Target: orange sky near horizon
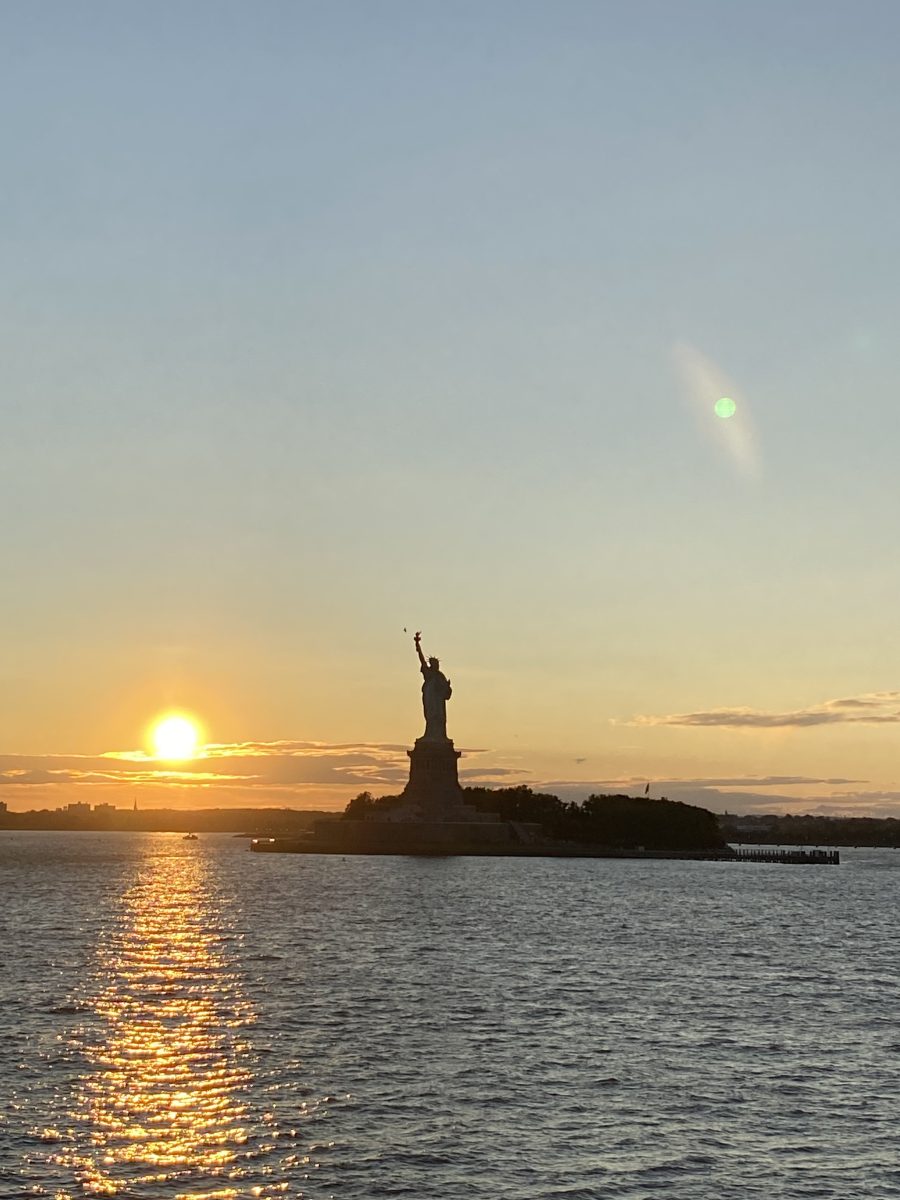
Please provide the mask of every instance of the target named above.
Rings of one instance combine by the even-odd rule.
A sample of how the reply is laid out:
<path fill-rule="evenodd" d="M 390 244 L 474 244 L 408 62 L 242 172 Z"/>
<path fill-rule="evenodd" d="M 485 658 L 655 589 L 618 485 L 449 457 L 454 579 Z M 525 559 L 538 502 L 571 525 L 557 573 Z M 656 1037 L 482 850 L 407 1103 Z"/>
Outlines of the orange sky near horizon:
<path fill-rule="evenodd" d="M 653 794 L 700 804 L 718 811 L 807 811 L 891 815 L 898 798 L 869 779 L 841 774 L 848 751 L 888 775 L 893 768 L 889 730 L 900 702 L 896 692 L 863 695 L 778 713 L 740 708 L 676 714 L 638 714 L 606 718 L 593 739 L 564 748 L 535 749 L 533 741 L 498 749 L 479 743 L 473 732 L 487 718 L 468 698 L 484 680 L 463 670 L 457 674 L 454 695 L 448 706 L 450 732 L 463 752 L 459 773 L 464 783 L 491 786 L 526 785 L 574 800 L 603 790 L 641 792 L 649 781 Z M 0 755 L 1 794 L 11 811 L 62 807 L 71 802 L 110 803 L 127 809 L 136 801 L 142 807 L 285 807 L 339 809 L 360 790 L 389 795 L 402 789 L 408 773 L 406 750 L 423 730 L 418 705 L 418 678 L 414 663 L 407 662 L 405 685 L 413 700 L 407 715 L 411 734 L 404 742 L 250 741 L 200 744 L 195 756 L 174 762 L 152 752 L 154 722 L 146 723 L 142 748 L 86 754 Z M 718 749 L 704 773 L 691 773 L 699 745 L 713 741 Z M 182 706 L 179 711 L 196 719 L 199 727 L 210 728 L 197 711 Z M 554 698 L 544 695 L 535 709 L 546 713 Z M 736 760 L 747 765 L 746 771 L 728 769 Z M 640 771 L 643 762 L 657 769 Z"/>

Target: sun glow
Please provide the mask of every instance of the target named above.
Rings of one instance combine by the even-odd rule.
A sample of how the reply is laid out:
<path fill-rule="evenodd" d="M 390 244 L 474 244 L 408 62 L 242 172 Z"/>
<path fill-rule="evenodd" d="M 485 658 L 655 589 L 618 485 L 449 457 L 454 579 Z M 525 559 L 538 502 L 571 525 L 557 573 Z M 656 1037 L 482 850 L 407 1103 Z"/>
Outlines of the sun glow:
<path fill-rule="evenodd" d="M 151 740 L 154 756 L 159 759 L 174 761 L 196 758 L 200 741 L 200 732 L 196 722 L 183 714 L 169 714 L 156 722 L 151 731 Z"/>

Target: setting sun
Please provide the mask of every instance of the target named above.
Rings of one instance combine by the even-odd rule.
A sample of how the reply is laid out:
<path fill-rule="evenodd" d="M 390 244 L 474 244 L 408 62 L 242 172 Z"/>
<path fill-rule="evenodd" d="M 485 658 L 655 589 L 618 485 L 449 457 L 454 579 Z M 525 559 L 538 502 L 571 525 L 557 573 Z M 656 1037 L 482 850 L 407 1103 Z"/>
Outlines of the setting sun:
<path fill-rule="evenodd" d="M 152 728 L 151 739 L 155 757 L 167 760 L 183 760 L 195 757 L 200 739 L 200 734 L 197 724 L 189 718 L 180 714 L 171 714 L 159 720 Z"/>

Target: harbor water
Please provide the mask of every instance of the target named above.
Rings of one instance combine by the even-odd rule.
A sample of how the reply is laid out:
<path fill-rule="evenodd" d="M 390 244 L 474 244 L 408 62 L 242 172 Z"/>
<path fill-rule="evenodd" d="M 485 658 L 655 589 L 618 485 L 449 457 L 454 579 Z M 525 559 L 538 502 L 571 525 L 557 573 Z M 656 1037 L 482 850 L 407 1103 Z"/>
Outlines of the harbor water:
<path fill-rule="evenodd" d="M 896 920 L 900 851 L 848 850 L 840 867 L 680 861 L 253 855 L 246 841 L 216 834 L 187 843 L 178 834 L 0 833 L 0 1004 L 0 1197 L 124 1196 L 152 1200 L 282 1196 L 360 1200 L 402 1196 L 420 1200 L 590 1200 L 900 1197 L 895 1117 L 900 1084 L 900 942 Z"/>

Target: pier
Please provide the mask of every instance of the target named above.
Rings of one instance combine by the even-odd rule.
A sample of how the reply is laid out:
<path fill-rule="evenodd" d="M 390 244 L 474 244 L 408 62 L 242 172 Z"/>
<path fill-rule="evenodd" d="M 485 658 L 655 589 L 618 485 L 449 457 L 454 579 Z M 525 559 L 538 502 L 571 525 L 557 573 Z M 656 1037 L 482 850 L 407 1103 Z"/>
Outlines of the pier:
<path fill-rule="evenodd" d="M 420 857 L 435 856 L 441 857 L 458 855 L 488 857 L 599 858 L 780 863 L 796 865 L 840 865 L 839 850 L 789 849 L 756 846 L 696 851 L 629 849 L 535 840 L 529 844 L 438 845 L 423 841 L 418 845 L 384 840 L 361 846 L 307 836 L 299 838 L 253 838 L 250 844 L 250 851 L 262 853 L 337 854 L 344 856 L 350 854 L 393 855 Z"/>
<path fill-rule="evenodd" d="M 795 864 L 840 865 L 840 854 L 838 850 L 807 849 L 787 849 L 772 847 L 751 846 L 751 847 L 737 847 L 734 852 L 737 861 L 764 862 Z"/>

